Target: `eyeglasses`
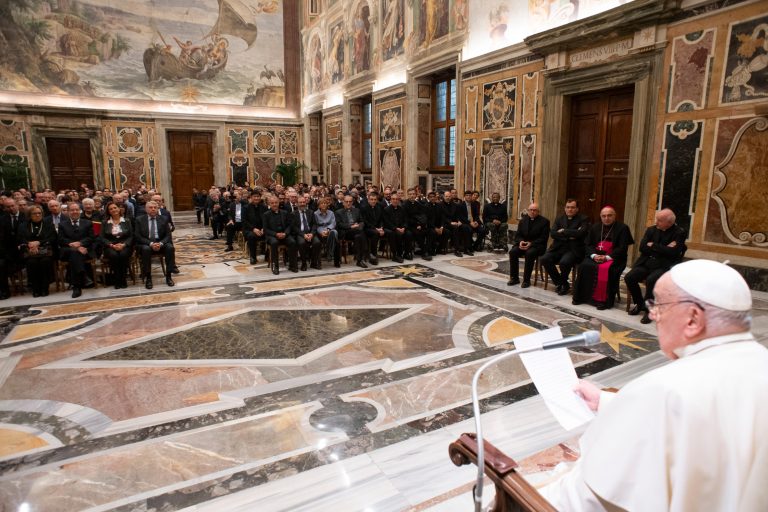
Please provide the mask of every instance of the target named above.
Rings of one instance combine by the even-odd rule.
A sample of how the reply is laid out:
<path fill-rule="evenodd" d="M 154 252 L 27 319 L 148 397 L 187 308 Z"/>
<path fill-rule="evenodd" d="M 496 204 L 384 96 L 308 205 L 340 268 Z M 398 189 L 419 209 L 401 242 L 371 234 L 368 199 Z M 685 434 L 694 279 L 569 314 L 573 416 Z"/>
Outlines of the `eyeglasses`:
<path fill-rule="evenodd" d="M 649 311 L 657 314 L 661 306 L 674 305 L 685 303 L 689 303 L 693 304 L 703 311 L 706 311 L 702 305 L 696 301 L 690 300 L 685 300 L 670 302 L 663 303 L 659 303 L 652 299 L 645 300 L 645 304 Z"/>

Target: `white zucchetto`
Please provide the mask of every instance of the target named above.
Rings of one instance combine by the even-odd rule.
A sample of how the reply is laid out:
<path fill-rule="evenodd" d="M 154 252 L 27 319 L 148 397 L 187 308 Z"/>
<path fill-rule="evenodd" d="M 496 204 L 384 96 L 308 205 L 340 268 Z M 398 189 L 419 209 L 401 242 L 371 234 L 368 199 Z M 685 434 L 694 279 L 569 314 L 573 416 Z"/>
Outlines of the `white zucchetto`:
<path fill-rule="evenodd" d="M 697 259 L 678 264 L 670 270 L 671 280 L 682 290 L 700 301 L 728 311 L 749 311 L 752 307 L 752 297 L 749 287 L 741 275 L 733 268 L 725 264 L 711 260 Z"/>

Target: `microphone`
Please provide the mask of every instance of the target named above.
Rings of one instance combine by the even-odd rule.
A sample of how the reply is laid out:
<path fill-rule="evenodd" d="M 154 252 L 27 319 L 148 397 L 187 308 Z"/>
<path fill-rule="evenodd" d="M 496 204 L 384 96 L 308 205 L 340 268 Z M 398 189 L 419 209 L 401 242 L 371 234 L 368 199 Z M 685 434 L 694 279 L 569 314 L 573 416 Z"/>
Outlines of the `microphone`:
<path fill-rule="evenodd" d="M 593 330 L 589 330 L 577 335 L 566 337 L 559 340 L 555 340 L 542 343 L 540 349 L 544 350 L 560 348 L 568 348 L 580 346 L 589 347 L 600 343 L 600 332 Z"/>
<path fill-rule="evenodd" d="M 475 512 L 480 512 L 482 505 L 482 495 L 484 475 L 484 445 L 480 413 L 479 397 L 477 389 L 479 379 L 483 371 L 502 360 L 515 355 L 543 350 L 581 346 L 592 346 L 600 343 L 600 333 L 594 330 L 590 330 L 577 335 L 555 340 L 533 344 L 524 348 L 515 347 L 515 349 L 496 356 L 484 363 L 475 373 L 472 381 L 471 394 L 476 431 L 477 451 L 477 479 L 473 491 L 473 496 L 475 503 Z"/>

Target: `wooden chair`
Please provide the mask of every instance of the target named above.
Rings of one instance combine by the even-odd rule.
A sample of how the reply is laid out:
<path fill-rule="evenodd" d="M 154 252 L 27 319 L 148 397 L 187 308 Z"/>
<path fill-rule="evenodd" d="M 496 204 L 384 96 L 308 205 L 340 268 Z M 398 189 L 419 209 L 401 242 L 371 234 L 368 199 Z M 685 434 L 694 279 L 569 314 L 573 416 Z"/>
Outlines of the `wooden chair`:
<path fill-rule="evenodd" d="M 100 261 L 100 272 L 99 276 L 101 279 L 105 287 L 106 285 L 106 279 L 107 275 L 113 273 L 110 264 L 109 259 L 105 253 L 102 257 Z M 134 255 L 132 255 L 127 266 L 127 271 L 132 281 L 132 284 L 136 285 L 136 270 L 137 266 L 134 261 Z"/>
<path fill-rule="evenodd" d="M 282 255 L 283 265 L 287 267 L 287 250 L 286 252 L 287 247 L 284 245 L 278 245 L 278 265 Z M 267 257 L 268 265 L 271 270 L 272 266 L 272 253 L 271 248 L 268 244 L 266 247 L 267 253 Z"/>
<path fill-rule="evenodd" d="M 68 266 L 68 262 L 60 260 L 57 260 L 55 264 L 56 266 L 55 271 L 56 291 L 62 291 L 66 289 Z M 90 269 L 90 277 L 94 284 L 94 288 L 98 286 L 96 278 L 96 259 L 92 259 L 85 262 Z"/>
<path fill-rule="evenodd" d="M 501 452 L 490 443 L 484 440 L 485 453 L 484 458 L 484 472 L 495 485 L 496 497 L 492 512 L 556 512 L 555 508 L 523 477 L 516 471 L 517 463 L 512 459 Z M 457 440 L 449 445 L 449 455 L 453 463 L 457 466 L 477 463 L 477 441 L 474 433 L 464 433 Z"/>

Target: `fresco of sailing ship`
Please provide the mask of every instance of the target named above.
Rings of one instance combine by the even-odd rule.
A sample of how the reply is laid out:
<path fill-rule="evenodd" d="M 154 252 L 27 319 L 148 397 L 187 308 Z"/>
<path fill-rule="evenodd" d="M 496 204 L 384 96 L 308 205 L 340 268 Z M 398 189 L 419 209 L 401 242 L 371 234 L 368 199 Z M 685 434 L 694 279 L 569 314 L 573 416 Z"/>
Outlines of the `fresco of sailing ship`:
<path fill-rule="evenodd" d="M 148 81 L 153 82 L 163 79 L 170 80 L 193 79 L 204 80 L 211 79 L 225 69 L 229 54 L 229 42 L 224 35 L 237 37 L 245 41 L 249 49 L 257 39 L 257 29 L 252 11 L 240 0 L 218 0 L 219 6 L 218 19 L 201 44 L 195 44 L 189 40 L 181 42 L 178 38 L 173 37 L 180 50 L 179 56 L 173 53 L 173 47 L 167 43 L 163 35 L 158 33 L 163 44 L 155 43 L 144 51 L 143 60 Z"/>

